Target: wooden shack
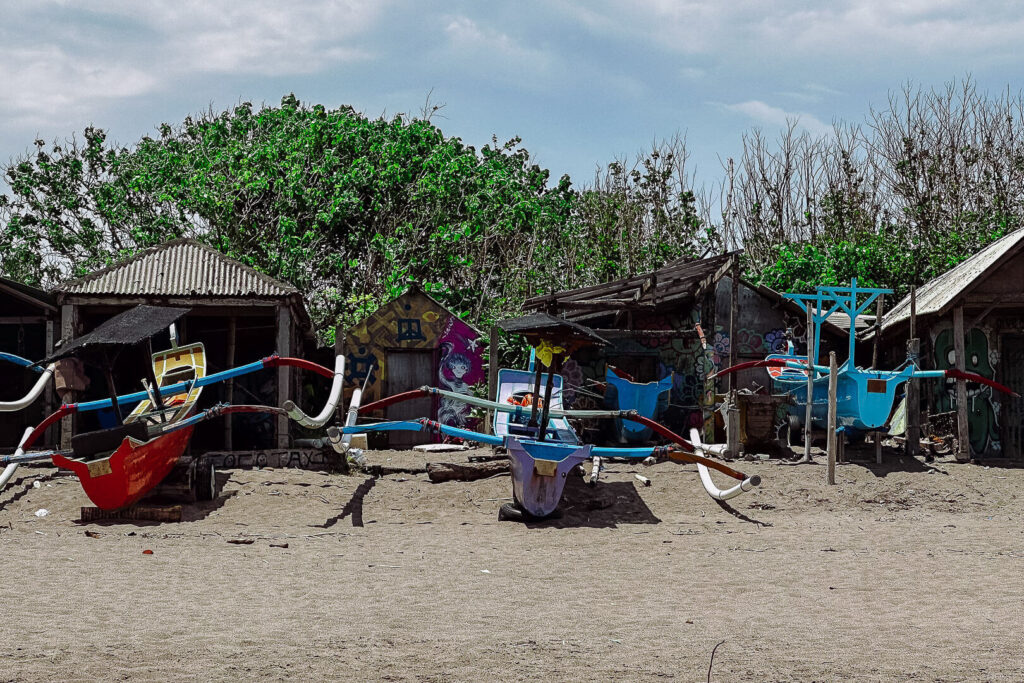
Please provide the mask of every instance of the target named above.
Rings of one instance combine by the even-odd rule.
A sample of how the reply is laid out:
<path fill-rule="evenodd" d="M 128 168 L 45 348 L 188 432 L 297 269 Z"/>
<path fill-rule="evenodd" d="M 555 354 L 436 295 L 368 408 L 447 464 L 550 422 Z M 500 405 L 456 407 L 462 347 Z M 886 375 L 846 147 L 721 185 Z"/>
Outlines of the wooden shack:
<path fill-rule="evenodd" d="M 887 350 L 887 361 L 896 365 L 906 359 L 908 339 L 912 336 L 920 340 L 920 363 L 924 369 L 956 368 L 976 373 L 1001 383 L 1020 393 L 1024 393 L 1024 230 L 1018 230 L 1000 239 L 945 273 L 918 288 L 913 305 L 909 295 L 884 316 L 882 327 L 882 344 Z M 1007 459 L 1018 462 L 1024 461 L 1024 401 L 998 393 L 989 387 L 970 382 L 947 380 L 920 380 L 921 403 L 925 416 L 956 411 L 956 434 L 961 447 L 959 458 Z M 916 309 L 913 334 L 910 329 L 912 308 Z"/>
<path fill-rule="evenodd" d="M 0 350 L 34 361 L 45 358 L 53 349 L 55 329 L 59 328 L 59 312 L 54 297 L 40 289 L 0 276 Z M 0 423 L 0 444 L 4 447 L 16 445 L 26 427 L 37 424 L 54 409 L 57 400 L 51 384 L 42 397 L 27 409 L 11 414 L 5 414 Z M 18 400 L 29 391 L 38 378 L 35 373 L 16 366 L 0 364 L 0 401 Z M 55 430 L 49 430 L 47 445 L 52 445 Z"/>
<path fill-rule="evenodd" d="M 594 286 L 557 292 L 529 299 L 524 306 L 529 310 L 543 310 L 589 326 L 612 346 L 584 350 L 565 363 L 562 372 L 565 382 L 563 401 L 570 405 L 579 398 L 588 399 L 585 388 L 588 380 L 602 381 L 607 364 L 623 369 L 642 382 L 658 381 L 672 373 L 674 377 L 671 406 L 664 419 L 669 427 L 681 431 L 706 420 L 715 401 L 714 393 L 706 390 L 706 376 L 742 361 L 763 359 L 767 354 L 782 352 L 790 333 L 801 352 L 806 348 L 806 314 L 800 307 L 772 290 L 743 281 L 738 275 L 739 251 L 702 259 L 674 261 L 655 271 Z M 718 392 L 732 388 L 771 389 L 765 370 L 757 369 L 740 372 L 730 388 L 728 379 L 718 380 Z M 829 322 L 823 330 L 823 349 L 844 348 L 845 332 Z M 583 387 L 585 391 L 573 392 L 573 387 Z"/>
<path fill-rule="evenodd" d="M 191 311 L 177 326 L 181 342 L 201 341 L 205 345 L 209 372 L 215 372 L 277 353 L 283 356 L 302 355 L 302 345 L 311 338 L 310 321 L 298 290 L 224 255 L 214 249 L 191 239 L 177 239 L 141 252 L 131 258 L 57 286 L 53 291 L 61 314 L 61 338 L 68 339 L 86 333 L 117 313 L 141 303 L 187 307 Z M 199 450 L 247 450 L 289 447 L 291 426 L 286 416 L 238 415 L 228 419 L 200 424 L 190 446 Z M 301 373 L 282 367 L 204 388 L 200 409 L 222 401 L 278 405 L 297 394 Z M 137 358 L 120 359 L 122 369 L 117 378 L 120 391 L 137 390 L 146 358 L 139 353 Z M 98 381 L 80 399 L 103 397 L 104 381 Z M 168 344 L 167 333 L 153 342 L 155 349 Z M 71 438 L 69 426 L 62 438 Z"/>
<path fill-rule="evenodd" d="M 384 305 L 339 336 L 346 356 L 346 388 L 348 394 L 356 386 L 366 385 L 363 403 L 424 386 L 432 386 L 460 393 L 470 394 L 473 386 L 484 379 L 480 332 L 417 287 L 413 288 Z M 428 418 L 457 427 L 473 427 L 467 405 L 454 401 L 423 398 L 390 406 L 382 416 L 392 420 Z M 386 433 L 388 446 L 399 448 L 429 441 L 431 437 L 424 433 L 395 431 Z"/>

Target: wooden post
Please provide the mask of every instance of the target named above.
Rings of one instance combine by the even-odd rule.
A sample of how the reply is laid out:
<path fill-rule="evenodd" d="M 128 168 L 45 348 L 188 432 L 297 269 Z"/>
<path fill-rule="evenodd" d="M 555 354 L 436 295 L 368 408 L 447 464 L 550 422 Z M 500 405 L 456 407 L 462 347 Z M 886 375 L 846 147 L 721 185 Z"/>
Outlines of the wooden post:
<path fill-rule="evenodd" d="M 489 343 L 488 378 L 488 399 L 493 402 L 497 400 L 498 382 L 498 374 L 500 366 L 499 353 L 499 338 L 500 331 L 498 325 L 493 325 L 490 329 Z M 493 427 L 494 411 L 488 408 L 485 429 L 485 434 L 493 434 Z"/>
<path fill-rule="evenodd" d="M 737 391 L 734 389 L 728 392 L 727 399 L 725 420 L 726 424 L 727 450 L 726 455 L 730 458 L 737 458 L 739 454 L 740 436 L 740 410 L 738 404 Z"/>
<path fill-rule="evenodd" d="M 827 469 L 827 485 L 835 485 L 835 471 L 837 452 L 837 433 L 836 429 L 837 417 L 837 365 L 835 351 L 829 353 L 829 363 L 828 408 L 827 449 L 828 462 Z"/>
<path fill-rule="evenodd" d="M 738 300 L 739 290 L 739 274 L 738 259 L 734 255 L 731 276 L 731 287 L 730 308 L 729 331 L 729 367 L 735 366 L 737 361 L 737 350 L 735 342 L 735 336 L 739 313 L 739 304 Z M 736 372 L 728 374 L 728 391 L 731 392 L 737 388 Z"/>
<path fill-rule="evenodd" d="M 872 357 L 872 368 L 877 369 L 879 364 L 879 360 L 882 332 L 882 323 L 884 311 L 884 295 L 879 295 L 877 299 L 875 327 L 875 336 Z M 853 328 L 850 333 L 854 333 Z"/>
<path fill-rule="evenodd" d="M 811 463 L 812 421 L 812 412 L 815 374 L 812 368 L 808 368 L 807 383 L 807 398 L 805 410 L 804 441 L 804 453 L 803 460 Z M 807 343 L 807 357 L 809 364 L 817 361 L 816 357 L 812 360 L 814 340 L 814 319 L 812 305 L 807 303 L 807 325 L 806 329 Z"/>
<path fill-rule="evenodd" d="M 967 396 L 966 381 L 962 379 L 956 379 L 956 386 L 958 435 L 958 451 L 956 455 L 958 461 L 964 462 L 970 460 L 971 454 L 969 438 L 967 407 Z M 965 351 L 963 305 L 959 304 L 954 309 L 954 342 L 956 358 L 956 370 L 965 371 Z"/>
<path fill-rule="evenodd" d="M 63 304 L 61 308 L 61 338 L 66 343 L 72 340 L 77 332 L 78 313 L 76 305 Z M 62 449 L 67 450 L 71 448 L 71 440 L 74 424 L 74 415 L 67 415 L 61 419 L 60 436 L 60 445 Z M 65 403 L 73 403 L 76 399 L 75 392 L 71 392 L 65 396 Z"/>
<path fill-rule="evenodd" d="M 276 342 L 277 352 L 281 357 L 291 356 L 291 327 L 292 321 L 288 304 L 277 306 L 277 337 Z M 289 394 L 291 374 L 290 367 L 280 366 L 277 373 L 277 405 L 280 406 L 290 398 Z M 289 428 L 287 415 L 278 415 L 277 420 L 277 448 L 286 449 L 289 445 Z"/>
<path fill-rule="evenodd" d="M 551 401 L 551 397 L 553 390 L 553 379 L 556 374 L 560 372 L 562 363 L 562 358 L 560 354 L 553 354 L 551 364 L 548 368 L 539 429 L 538 436 L 538 441 L 545 441 L 549 419 Z"/>
<path fill-rule="evenodd" d="M 233 368 L 235 363 L 237 322 L 236 316 L 232 315 L 228 319 L 227 339 L 226 362 L 226 367 Z M 233 420 L 231 414 L 224 417 L 223 449 L 227 451 L 233 450 Z M 228 404 L 233 404 L 234 400 L 234 378 L 225 381 L 225 399 Z"/>
<path fill-rule="evenodd" d="M 876 464 L 882 464 L 882 433 L 878 431 L 874 431 L 874 440 L 875 458 Z"/>
<path fill-rule="evenodd" d="M 53 353 L 54 343 L 54 321 L 48 318 L 45 325 L 45 352 L 47 357 Z M 46 384 L 45 393 L 46 415 L 50 414 L 55 411 L 56 407 L 54 399 L 55 393 L 54 386 L 54 382 L 52 379 Z M 49 445 L 54 444 L 55 440 L 56 426 L 51 426 L 47 431 L 45 437 L 45 444 Z"/>
<path fill-rule="evenodd" d="M 906 403 L 907 428 L 906 435 L 907 454 L 912 457 L 918 454 L 920 443 L 920 387 L 918 379 L 913 378 L 908 381 Z M 911 338 L 908 342 L 908 355 L 916 359 L 920 353 L 920 338 Z"/>

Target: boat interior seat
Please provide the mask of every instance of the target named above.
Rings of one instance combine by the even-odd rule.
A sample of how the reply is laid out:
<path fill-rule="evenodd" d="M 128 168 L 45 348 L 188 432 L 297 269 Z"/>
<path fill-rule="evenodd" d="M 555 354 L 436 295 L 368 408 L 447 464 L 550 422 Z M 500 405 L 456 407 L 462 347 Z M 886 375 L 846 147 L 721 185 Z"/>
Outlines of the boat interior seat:
<path fill-rule="evenodd" d="M 89 458 L 98 454 L 116 450 L 126 437 L 130 437 L 139 441 L 146 441 L 149 437 L 147 428 L 144 422 L 132 422 L 111 428 L 78 434 L 72 437 L 71 444 L 74 457 L 82 459 Z"/>
<path fill-rule="evenodd" d="M 194 379 L 196 375 L 194 366 L 180 366 L 166 371 L 160 379 L 160 386 L 164 387 Z"/>

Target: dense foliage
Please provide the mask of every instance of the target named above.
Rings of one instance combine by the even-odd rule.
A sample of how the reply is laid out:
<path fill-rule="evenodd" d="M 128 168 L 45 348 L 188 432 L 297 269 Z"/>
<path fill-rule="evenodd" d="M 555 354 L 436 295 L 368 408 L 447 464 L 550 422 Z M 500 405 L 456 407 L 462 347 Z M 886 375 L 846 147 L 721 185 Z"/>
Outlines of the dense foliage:
<path fill-rule="evenodd" d="M 248 102 L 228 111 L 187 118 L 180 126 L 161 125 L 159 137 L 145 138 L 132 147 L 111 147 L 100 129 L 88 128 L 83 140 L 49 147 L 37 140 L 35 154 L 12 163 L 5 172 L 12 191 L 0 200 L 4 229 L 0 242 L 0 271 L 28 282 L 46 284 L 81 275 L 150 246 L 181 236 L 195 237 L 260 270 L 301 288 L 320 331 L 352 321 L 416 282 L 475 323 L 517 311 L 527 296 L 551 289 L 619 277 L 655 267 L 668 259 L 703 252 L 710 237 L 693 210 L 693 195 L 679 185 L 678 165 L 670 151 L 631 171 L 618 162 L 610 169 L 608 187 L 577 191 L 566 176 L 550 184 L 549 173 L 532 162 L 518 139 L 477 149 L 444 134 L 426 118 L 369 119 L 347 107 L 304 106 L 290 95 L 277 107 L 253 108 Z"/>

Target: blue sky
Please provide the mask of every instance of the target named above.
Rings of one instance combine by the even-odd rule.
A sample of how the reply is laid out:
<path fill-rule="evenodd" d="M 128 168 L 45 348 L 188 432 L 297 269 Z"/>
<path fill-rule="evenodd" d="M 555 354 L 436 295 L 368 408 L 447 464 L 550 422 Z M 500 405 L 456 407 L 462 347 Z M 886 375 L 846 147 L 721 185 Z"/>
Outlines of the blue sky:
<path fill-rule="evenodd" d="M 971 73 L 982 90 L 1022 89 L 1022 60 L 1015 47 L 1024 33 L 1024 12 L 1014 2 L 942 0 L 860 0 L 855 2 L 671 1 L 414 2 L 410 0 L 283 2 L 248 0 L 236 2 L 97 0 L 87 3 L 0 0 L 0 160 L 25 153 L 35 138 L 64 138 L 92 123 L 125 144 L 209 106 L 222 110 L 242 100 L 276 105 L 286 92 L 330 107 L 348 104 L 371 116 L 419 111 L 428 96 L 445 106 L 435 123 L 473 146 L 518 135 L 537 161 L 556 176 L 568 172 L 577 183 L 590 181 L 597 166 L 624 156 L 631 157 L 657 138 L 685 135 L 698 181 L 712 182 L 721 176 L 721 159 L 739 153 L 741 134 L 758 126 L 771 138 L 793 117 L 812 133 L 827 132 L 834 121 L 863 122 L 872 107 L 885 107 L 889 93 L 910 81 L 930 89 Z"/>

